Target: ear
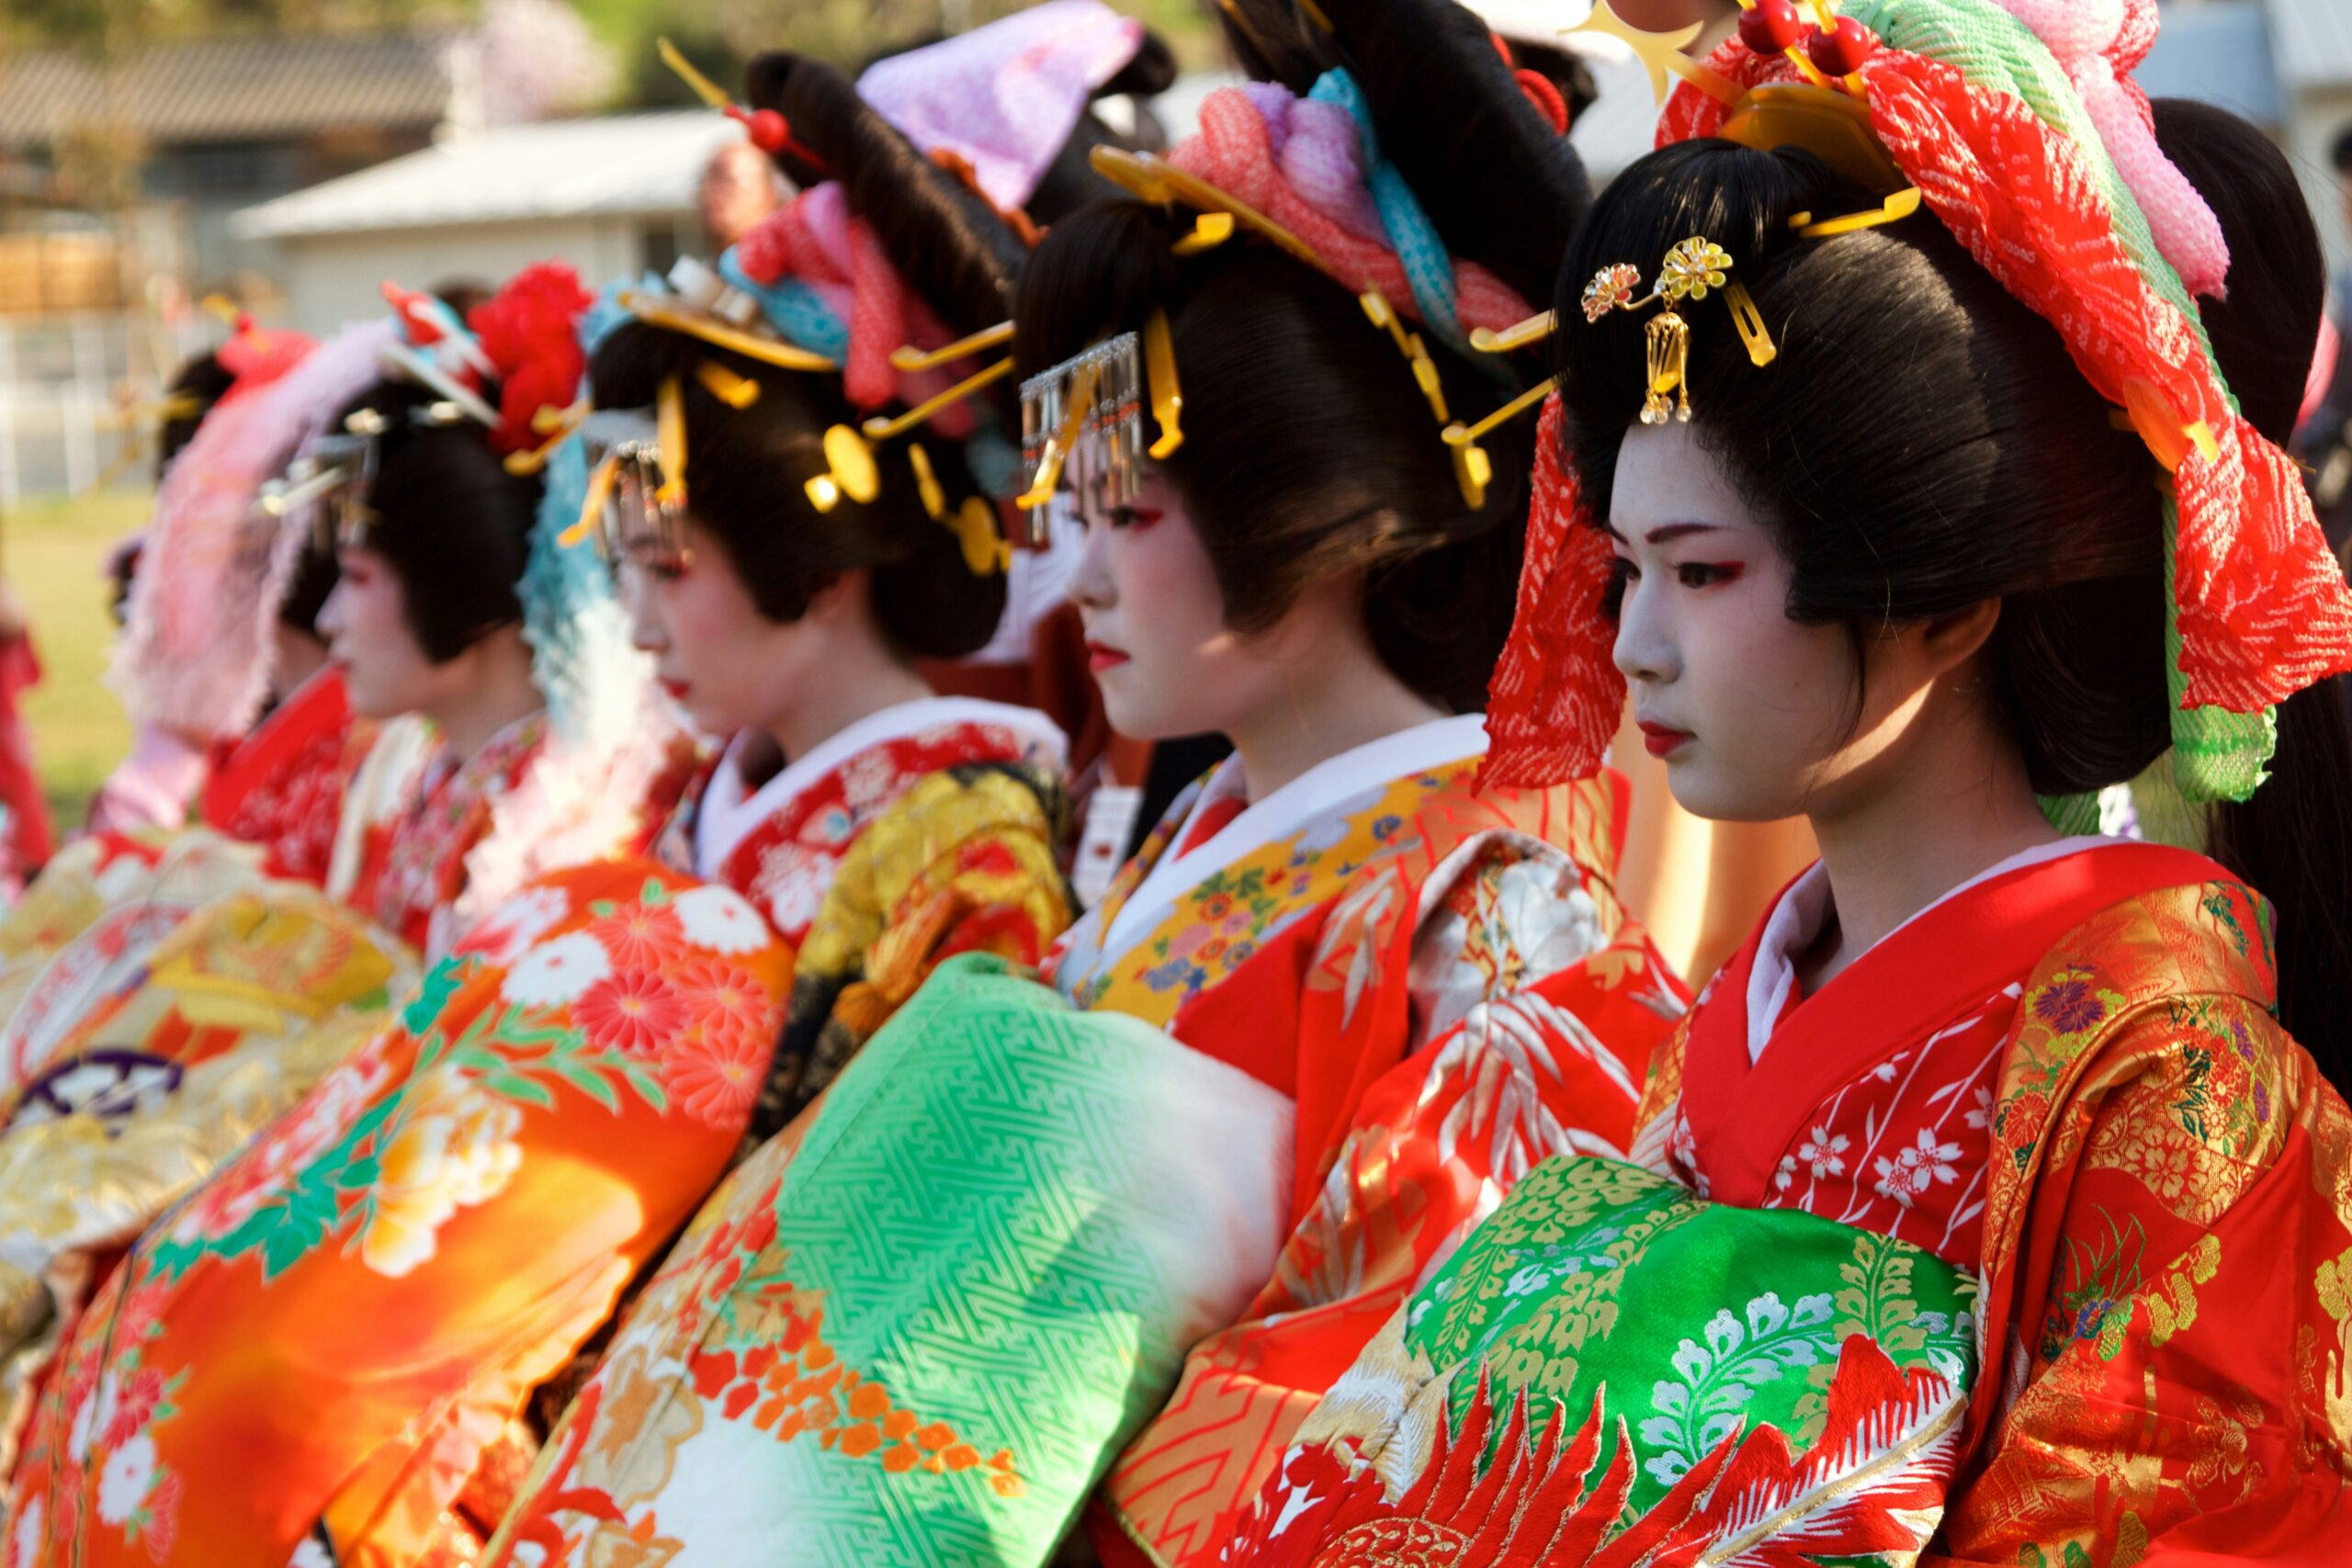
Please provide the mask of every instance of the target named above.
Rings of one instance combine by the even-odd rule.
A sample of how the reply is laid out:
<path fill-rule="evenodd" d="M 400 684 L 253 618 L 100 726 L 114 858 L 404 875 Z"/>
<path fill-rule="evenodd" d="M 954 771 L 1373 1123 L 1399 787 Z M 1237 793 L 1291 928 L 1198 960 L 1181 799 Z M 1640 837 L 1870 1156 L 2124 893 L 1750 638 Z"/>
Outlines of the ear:
<path fill-rule="evenodd" d="M 830 577 L 811 592 L 804 619 L 829 624 L 837 624 L 844 618 L 863 614 L 868 600 L 871 575 L 865 568 L 842 570 Z"/>
<path fill-rule="evenodd" d="M 1990 598 L 1925 623 L 1920 629 L 1919 649 L 1928 678 L 1934 679 L 1954 671 L 1975 658 L 1986 645 L 1998 623 L 2001 603 L 1998 598 Z"/>

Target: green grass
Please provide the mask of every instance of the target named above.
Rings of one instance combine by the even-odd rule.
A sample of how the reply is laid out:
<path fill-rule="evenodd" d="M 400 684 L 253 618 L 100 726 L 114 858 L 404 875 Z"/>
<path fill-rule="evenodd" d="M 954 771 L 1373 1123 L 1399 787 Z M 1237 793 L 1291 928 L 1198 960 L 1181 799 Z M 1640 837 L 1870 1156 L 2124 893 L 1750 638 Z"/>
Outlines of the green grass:
<path fill-rule="evenodd" d="M 90 795 L 128 750 L 130 729 L 120 703 L 103 682 L 114 632 L 107 610 L 110 589 L 102 569 L 111 546 L 145 522 L 152 499 L 143 491 L 123 491 L 83 500 L 31 502 L 0 521 L 0 565 L 29 613 L 34 640 L 44 667 L 44 682 L 27 695 L 26 709 L 43 788 L 61 834 L 80 824 Z"/>

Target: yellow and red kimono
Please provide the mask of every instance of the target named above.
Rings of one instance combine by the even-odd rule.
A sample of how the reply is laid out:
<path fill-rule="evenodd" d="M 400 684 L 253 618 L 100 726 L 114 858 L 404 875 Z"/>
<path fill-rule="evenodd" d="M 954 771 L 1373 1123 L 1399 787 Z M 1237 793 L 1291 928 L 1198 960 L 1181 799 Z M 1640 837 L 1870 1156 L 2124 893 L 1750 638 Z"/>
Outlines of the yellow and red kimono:
<path fill-rule="evenodd" d="M 356 723 L 341 671 L 330 666 L 303 682 L 246 735 L 217 751 L 199 800 L 203 823 L 230 838 L 264 847 L 270 875 L 323 886 L 328 875 L 345 785 L 364 753 L 372 727 Z"/>
<path fill-rule="evenodd" d="M 1172 1399 L 1115 1460 L 1089 1527 L 1106 1562 L 1214 1561 L 1224 1520 L 1255 1494 L 1307 1413 L 1447 1246 L 1485 1215 L 1516 1177 L 1552 1154 L 1621 1149 L 1648 1055 L 1684 1010 L 1685 994 L 1611 886 L 1626 802 L 1613 776 L 1538 791 L 1476 791 L 1484 722 L 1476 715 L 1431 722 L 1330 760 L 1261 801 L 1249 803 L 1238 759 L 1230 759 L 1179 801 L 1057 960 L 1055 983 L 1080 1006 L 1131 1013 L 1288 1097 L 1295 1106 L 1295 1169 L 1278 1266 L 1239 1321 L 1192 1350 Z"/>
<path fill-rule="evenodd" d="M 525 1406 L 610 1319 L 622 1292 L 699 1203 L 741 1146 L 797 987 L 794 947 L 744 895 L 778 906 L 754 874 L 780 847 L 820 870 L 817 903 L 794 928 L 803 951 L 854 950 L 831 980 L 840 1009 L 877 1023 L 922 942 L 986 948 L 1003 920 L 953 921 L 993 886 L 1016 915 L 1046 903 L 1034 953 L 1065 922 L 1049 807 L 1033 795 L 1019 820 L 999 788 L 1058 745 L 1032 716 L 942 702 L 906 704 L 752 790 L 727 761 L 671 840 L 709 852 L 714 882 L 642 858 L 610 861 L 543 880 L 504 903 L 429 973 L 416 1000 L 260 1139 L 153 1225 L 77 1325 L 43 1395 L 18 1465 L 12 1568 L 38 1563 L 280 1563 L 318 1534 L 342 1563 L 420 1564 L 473 1560 L 537 1445 Z M 853 930 L 877 908 L 883 928 L 859 947 Z M 777 821 L 808 824 L 780 840 Z"/>
<path fill-rule="evenodd" d="M 1636 1155 L 1723 1204 L 1794 1209 L 1910 1242 L 1981 1278 L 1984 1371 L 1967 1413 L 1967 1442 L 1928 1561 L 2123 1564 L 2194 1553 L 2276 1562 L 2345 1561 L 2352 1538 L 2352 1112 L 2273 1017 L 2277 987 L 2267 908 L 2217 864 L 2186 851 L 2072 840 L 1996 868 L 1912 919 L 1811 998 L 1799 994 L 1792 963 L 1825 919 L 1827 887 L 1817 867 L 1792 886 L 1656 1062 Z"/>

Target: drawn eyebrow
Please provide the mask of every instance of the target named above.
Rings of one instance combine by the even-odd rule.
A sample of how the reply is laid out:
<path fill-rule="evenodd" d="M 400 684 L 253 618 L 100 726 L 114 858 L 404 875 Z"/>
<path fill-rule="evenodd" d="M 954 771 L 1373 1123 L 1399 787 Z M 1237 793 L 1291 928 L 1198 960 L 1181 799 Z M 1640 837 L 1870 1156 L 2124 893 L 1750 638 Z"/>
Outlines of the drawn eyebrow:
<path fill-rule="evenodd" d="M 1692 535 L 1720 531 L 1719 525 L 1697 522 L 1679 522 L 1666 525 L 1651 531 L 1646 536 L 1646 542 L 1654 546 L 1660 545 Z"/>

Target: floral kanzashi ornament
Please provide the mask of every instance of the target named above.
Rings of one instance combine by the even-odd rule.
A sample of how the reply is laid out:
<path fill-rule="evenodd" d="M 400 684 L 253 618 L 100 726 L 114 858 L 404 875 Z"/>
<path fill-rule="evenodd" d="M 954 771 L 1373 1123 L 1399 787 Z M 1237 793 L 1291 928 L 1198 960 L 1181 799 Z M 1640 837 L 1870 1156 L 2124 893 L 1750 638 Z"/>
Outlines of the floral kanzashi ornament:
<path fill-rule="evenodd" d="M 1702 237 L 1690 237 L 1676 244 L 1666 255 L 1656 288 L 1656 293 L 1668 300 L 1704 299 L 1712 289 L 1726 288 L 1733 260 L 1722 247 Z"/>
<path fill-rule="evenodd" d="M 1666 307 L 1646 325 L 1646 380 L 1642 423 L 1657 426 L 1673 420 L 1687 423 L 1691 416 L 1687 387 L 1689 324 L 1674 307 L 1681 302 L 1704 300 L 1711 292 L 1722 291 L 1753 364 L 1759 367 L 1770 364 L 1778 351 L 1750 295 L 1729 276 L 1734 258 L 1719 245 L 1701 235 L 1679 242 L 1665 256 L 1651 294 L 1634 299 L 1641 276 L 1635 266 L 1622 263 L 1601 269 L 1587 286 L 1581 299 L 1588 322 L 1597 322 L 1613 310 L 1632 311 L 1662 302 Z"/>
<path fill-rule="evenodd" d="M 1618 264 L 1597 272 L 1583 292 L 1582 308 L 1588 322 L 1597 322 L 1612 310 L 1631 308 L 1641 278 L 1640 270 L 1629 264 Z"/>

